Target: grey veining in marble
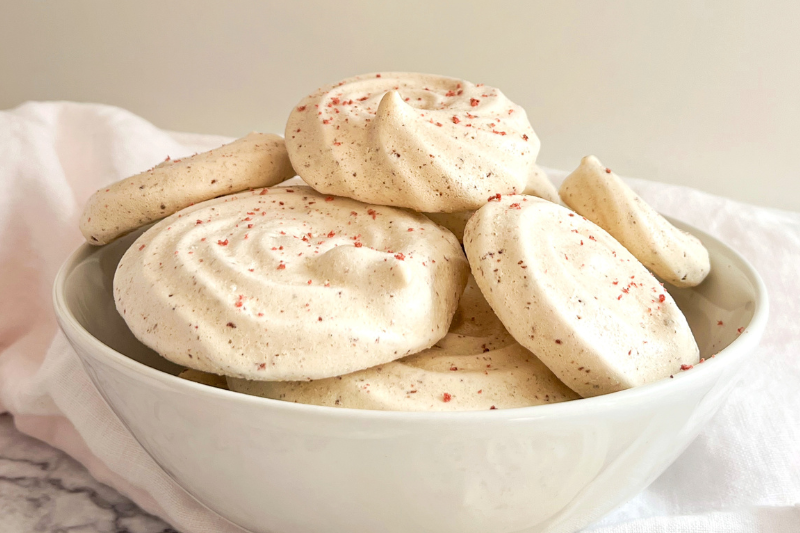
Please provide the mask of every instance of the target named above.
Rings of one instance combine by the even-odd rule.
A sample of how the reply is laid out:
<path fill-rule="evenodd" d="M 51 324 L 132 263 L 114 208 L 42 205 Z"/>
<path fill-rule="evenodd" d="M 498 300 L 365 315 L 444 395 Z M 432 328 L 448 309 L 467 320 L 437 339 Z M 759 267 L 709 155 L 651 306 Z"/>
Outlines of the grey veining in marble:
<path fill-rule="evenodd" d="M 0 418 L 0 533 L 178 533 L 160 519 L 144 512 L 128 499 L 109 487 L 94 480 L 85 468 L 62 452 L 17 431 L 10 416 L 3 414 Z"/>

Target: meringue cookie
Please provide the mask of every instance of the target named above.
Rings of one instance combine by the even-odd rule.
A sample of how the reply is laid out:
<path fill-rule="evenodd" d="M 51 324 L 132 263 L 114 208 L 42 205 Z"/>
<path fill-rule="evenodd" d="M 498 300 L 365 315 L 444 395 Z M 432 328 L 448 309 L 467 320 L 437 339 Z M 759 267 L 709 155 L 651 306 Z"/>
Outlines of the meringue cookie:
<path fill-rule="evenodd" d="M 681 365 L 698 363 L 699 351 L 686 319 L 671 297 L 653 275 L 615 239 L 591 222 L 558 205 L 528 196 L 509 196 L 488 204 L 476 212 L 465 227 L 464 246 L 479 287 L 502 322 L 518 342 L 533 352 L 571 389 L 585 397 L 615 392 L 667 377 L 681 369 Z"/>
<path fill-rule="evenodd" d="M 559 195 L 556 188 L 549 180 L 544 172 L 538 166 L 533 165 L 525 188 L 522 194 L 534 196 L 556 203 L 560 203 Z M 475 211 L 463 211 L 452 213 L 423 213 L 429 218 L 438 224 L 448 229 L 457 237 L 460 242 L 463 241 L 463 233 L 467 222 Z"/>
<path fill-rule="evenodd" d="M 345 196 L 370 203 L 410 208 L 422 212 L 452 212 L 478 209 L 491 195 L 522 193 L 541 146 L 523 109 L 506 98 L 498 89 L 447 77 L 414 73 L 385 73 L 358 76 L 322 88 L 302 100 L 290 113 L 285 134 L 288 152 L 295 169 L 306 182 L 320 192 Z"/>
<path fill-rule="evenodd" d="M 463 241 L 463 237 L 464 229 L 469 219 L 474 213 L 476 211 L 459 211 L 461 212 L 449 213 L 423 213 L 434 222 L 452 232 L 460 242 Z"/>
<path fill-rule="evenodd" d="M 156 220 L 163 218 L 191 205 L 223 195 L 254 188 L 272 186 L 295 175 L 288 157 L 283 139 L 277 135 L 252 132 L 245 137 L 216 149 L 189 157 L 175 160 L 168 159 L 146 172 L 124 179 L 96 192 L 86 204 L 80 222 L 80 229 L 88 243 L 96 245 L 106 244 L 123 235 Z"/>
<path fill-rule="evenodd" d="M 208 201 L 186 209 L 156 224 L 133 243 L 119 264 L 114 281 L 116 307 L 138 339 L 171 361 L 200 371 L 258 380 L 308 380 L 340 375 L 394 360 L 430 347 L 446 334 L 468 276 L 468 265 L 456 238 L 420 214 L 383 206 L 372 206 L 348 199 L 322 195 L 305 186 L 249 191 Z"/>
<path fill-rule="evenodd" d="M 308 382 L 259 382 L 228 378 L 230 390 L 264 397 L 300 403 L 361 409 L 405 411 L 454 411 L 498 409 L 529 406 L 578 399 L 577 395 L 564 385 L 530 352 L 521 346 L 509 335 L 483 297 L 474 280 L 470 278 L 448 334 L 432 348 L 403 359 L 343 376 Z"/>
<path fill-rule="evenodd" d="M 698 238 L 675 227 L 644 201 L 615 174 L 608 169 L 594 156 L 583 157 L 579 167 L 564 180 L 559 193 L 566 205 L 606 230 L 621 243 L 641 262 L 664 280 L 677 287 L 691 287 L 700 284 L 710 272 L 709 254 Z"/>
<path fill-rule="evenodd" d="M 561 202 L 558 191 L 541 168 L 535 165 L 533 165 L 529 174 L 526 186 L 521 194 L 535 196 L 557 204 Z"/>

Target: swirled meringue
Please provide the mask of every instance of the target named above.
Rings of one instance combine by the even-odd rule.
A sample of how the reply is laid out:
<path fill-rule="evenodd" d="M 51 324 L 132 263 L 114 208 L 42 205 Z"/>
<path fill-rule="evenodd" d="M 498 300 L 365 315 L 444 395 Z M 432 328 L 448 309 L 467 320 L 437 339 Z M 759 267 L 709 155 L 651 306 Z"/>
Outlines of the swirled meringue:
<path fill-rule="evenodd" d="M 502 322 L 518 342 L 533 352 L 570 388 L 585 398 L 629 388 L 666 377 L 680 370 L 681 365 L 698 363 L 699 351 L 686 319 L 671 297 L 649 271 L 619 243 L 601 228 L 561 206 L 528 196 L 508 196 L 486 205 L 474 214 L 465 228 L 464 246 L 477 283 Z"/>
<path fill-rule="evenodd" d="M 691 287 L 700 284 L 710 272 L 710 263 L 708 251 L 696 237 L 675 227 L 644 201 L 614 173 L 593 156 L 587 156 L 582 159 L 580 166 L 565 179 L 560 190 L 563 201 L 571 208 L 604 229 L 621 243 L 640 261 L 668 283 L 678 287 Z"/>
<path fill-rule="evenodd" d="M 430 347 L 446 334 L 467 278 L 468 265 L 456 238 L 419 214 L 384 206 L 371 206 L 350 199 L 322 195 L 305 186 L 257 190 L 219 198 L 186 209 L 156 224 L 135 241 L 120 262 L 113 282 L 117 309 L 139 340 L 175 363 L 202 371 L 251 379 L 274 380 L 308 380 L 340 375 L 391 361 Z"/>
<path fill-rule="evenodd" d="M 533 165 L 523 194 L 535 196 L 558 204 L 560 201 L 558 193 L 554 185 L 549 180 L 544 172 L 538 166 Z M 463 241 L 463 235 L 466 224 L 475 211 L 462 211 L 451 213 L 423 213 L 429 218 L 438 224 L 448 229 L 457 237 L 460 242 Z"/>
<path fill-rule="evenodd" d="M 474 280 L 470 277 L 448 334 L 432 348 L 403 359 L 343 376 L 308 382 L 259 382 L 228 378 L 231 390 L 264 397 L 300 403 L 360 409 L 405 411 L 454 411 L 498 409 L 529 406 L 578 399 L 577 395 L 564 385 L 530 352 L 513 340 L 484 299 Z"/>
<path fill-rule="evenodd" d="M 285 131 L 286 145 L 294 168 L 307 183 L 320 192 L 345 196 L 370 203 L 410 208 L 422 212 L 452 212 L 478 209 L 491 195 L 522 193 L 541 146 L 523 109 L 506 98 L 498 89 L 442 76 L 413 73 L 385 73 L 358 76 L 322 88 L 302 100 L 291 112 Z"/>
<path fill-rule="evenodd" d="M 284 141 L 279 135 L 252 132 L 245 137 L 216 149 L 177 160 L 168 159 L 150 170 L 119 181 L 96 192 L 87 202 L 80 221 L 80 229 L 89 244 L 97 245 L 106 244 L 121 236 L 147 224 L 165 217 L 191 205 L 220 196 L 249 189 L 272 186 L 295 175 L 288 157 Z"/>

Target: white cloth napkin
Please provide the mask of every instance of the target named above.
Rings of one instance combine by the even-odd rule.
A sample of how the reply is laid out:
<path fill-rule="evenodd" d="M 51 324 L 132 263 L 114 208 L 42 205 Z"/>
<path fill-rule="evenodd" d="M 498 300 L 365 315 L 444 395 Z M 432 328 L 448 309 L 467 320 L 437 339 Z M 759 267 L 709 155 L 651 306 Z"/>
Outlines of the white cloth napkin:
<path fill-rule="evenodd" d="M 180 157 L 221 145 L 227 138 L 164 132 L 129 112 L 108 106 L 67 103 L 29 103 L 0 114 L 0 376 L 0 412 L 12 412 L 18 429 L 67 452 L 85 465 L 97 479 L 112 486 L 184 533 L 230 533 L 243 531 L 196 503 L 154 463 L 102 401 L 56 324 L 51 307 L 50 291 L 57 269 L 69 253 L 83 241 L 76 224 L 84 202 L 97 188 L 145 169 L 169 156 Z M 685 188 L 638 180 L 629 180 L 636 190 L 660 211 L 686 221 L 718 237 L 746 256 L 764 277 L 772 300 L 770 327 L 740 386 L 688 450 L 648 489 L 588 531 L 599 533 L 696 533 L 702 531 L 792 533 L 800 531 L 800 306 L 800 288 L 796 282 L 800 257 L 800 214 L 752 206 Z M 550 171 L 551 177 L 558 183 L 566 173 Z"/>

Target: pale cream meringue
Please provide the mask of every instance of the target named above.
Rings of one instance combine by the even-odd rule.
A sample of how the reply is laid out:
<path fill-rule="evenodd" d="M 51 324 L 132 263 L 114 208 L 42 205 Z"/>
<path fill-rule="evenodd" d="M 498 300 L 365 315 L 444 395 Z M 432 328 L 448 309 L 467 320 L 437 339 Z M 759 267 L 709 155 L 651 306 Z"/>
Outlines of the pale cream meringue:
<path fill-rule="evenodd" d="M 556 188 L 549 180 L 544 172 L 538 166 L 533 165 L 528 181 L 523 194 L 535 196 L 556 203 L 560 203 L 559 195 Z M 460 242 L 463 241 L 464 228 L 474 211 L 463 211 L 451 213 L 423 213 L 435 222 L 451 231 L 457 237 Z"/>
<path fill-rule="evenodd" d="M 343 376 L 308 382 L 260 382 L 228 378 L 229 388 L 238 392 L 299 403 L 360 409 L 406 411 L 454 411 L 498 409 L 529 406 L 578 399 L 577 395 L 562 383 L 530 352 L 517 343 L 505 329 L 483 297 L 474 280 L 470 277 L 448 334 L 432 348 L 403 359 Z"/>
<path fill-rule="evenodd" d="M 133 230 L 170 215 L 184 208 L 219 196 L 249 189 L 272 186 L 295 175 L 288 157 L 284 141 L 279 135 L 254 133 L 210 151 L 175 160 L 168 159 L 152 169 L 117 182 L 96 192 L 87 202 L 80 220 L 80 229 L 89 244 L 98 245 L 106 244 Z"/>
<path fill-rule="evenodd" d="M 532 165 L 527 182 L 522 194 L 527 195 L 535 196 L 557 204 L 561 202 L 558 191 L 542 169 L 536 165 Z"/>
<path fill-rule="evenodd" d="M 580 166 L 567 177 L 561 186 L 560 194 L 565 204 L 607 231 L 621 243 L 640 261 L 668 283 L 678 287 L 689 287 L 699 285 L 710 272 L 709 254 L 698 238 L 675 227 L 644 201 L 614 173 L 593 156 L 587 156 L 582 159 Z"/>
<path fill-rule="evenodd" d="M 456 238 L 422 215 L 390 207 L 368 205 L 346 198 L 322 195 L 307 187 L 287 187 L 244 192 L 195 205 L 160 222 L 137 239 L 120 261 L 113 284 L 117 309 L 139 340 L 175 363 L 202 371 L 251 379 L 304 380 L 335 376 L 382 364 L 428 348 L 445 335 L 467 279 L 468 265 Z"/>
<path fill-rule="evenodd" d="M 459 211 L 461 212 L 449 213 L 424 213 L 428 218 L 452 232 L 460 242 L 463 241 L 463 237 L 464 229 L 469 219 L 474 213 L 476 211 Z"/>
<path fill-rule="evenodd" d="M 518 342 L 533 352 L 571 389 L 585 397 L 618 391 L 670 376 L 682 367 L 699 362 L 699 351 L 686 319 L 671 297 L 651 273 L 616 240 L 598 226 L 565 208 L 531 196 L 508 196 L 487 204 L 471 217 L 465 229 L 464 246 L 475 278 L 487 300 L 508 330 Z"/>
<path fill-rule="evenodd" d="M 523 109 L 506 98 L 498 89 L 442 76 L 413 73 L 385 73 L 357 76 L 322 88 L 302 100 L 290 113 L 285 132 L 286 145 L 295 170 L 307 183 L 320 192 L 345 196 L 370 203 L 410 208 L 422 212 L 453 212 L 477 209 L 495 194 L 522 193 L 541 146 Z"/>

